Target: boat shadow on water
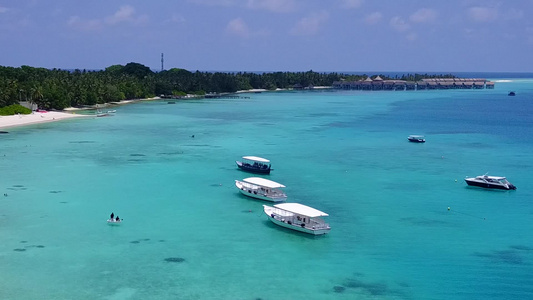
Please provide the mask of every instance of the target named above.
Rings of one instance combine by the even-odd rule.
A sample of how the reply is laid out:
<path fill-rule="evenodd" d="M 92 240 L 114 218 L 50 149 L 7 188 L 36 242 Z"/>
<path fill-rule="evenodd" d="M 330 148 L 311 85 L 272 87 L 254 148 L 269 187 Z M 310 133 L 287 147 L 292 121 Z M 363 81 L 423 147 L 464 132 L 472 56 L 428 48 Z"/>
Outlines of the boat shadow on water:
<path fill-rule="evenodd" d="M 504 189 L 486 188 L 483 187 L 471 186 L 468 185 L 464 187 L 466 189 L 481 192 L 488 192 L 505 193 L 516 192 L 516 190 L 510 189 L 508 190 Z"/>

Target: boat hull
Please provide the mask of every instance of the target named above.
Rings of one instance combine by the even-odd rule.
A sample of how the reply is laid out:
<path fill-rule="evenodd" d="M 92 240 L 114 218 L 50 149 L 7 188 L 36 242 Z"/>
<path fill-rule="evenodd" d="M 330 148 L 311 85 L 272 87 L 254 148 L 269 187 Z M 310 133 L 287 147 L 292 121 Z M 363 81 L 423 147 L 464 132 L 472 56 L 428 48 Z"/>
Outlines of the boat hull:
<path fill-rule="evenodd" d="M 330 229 L 330 226 L 320 228 L 316 228 L 310 227 L 306 224 L 302 225 L 296 224 L 284 218 L 284 216 L 274 214 L 270 209 L 266 208 L 265 207 L 264 211 L 270 221 L 275 224 L 282 227 L 293 230 L 313 235 L 323 235 L 329 233 Z"/>
<path fill-rule="evenodd" d="M 247 172 L 259 174 L 270 174 L 271 169 L 270 167 L 266 168 L 259 168 L 255 167 L 252 165 L 248 164 L 238 161 L 236 161 L 236 163 L 239 169 L 240 169 Z"/>
<path fill-rule="evenodd" d="M 466 181 L 467 185 L 472 186 L 490 189 L 509 190 L 515 190 L 516 188 L 514 185 L 510 184 L 507 186 L 496 184 L 494 184 L 472 180 L 465 179 L 465 183 Z"/>
<path fill-rule="evenodd" d="M 242 194 L 248 197 L 250 197 L 261 200 L 273 202 L 281 202 L 286 200 L 286 195 L 282 196 L 271 196 L 265 195 L 260 191 L 261 190 L 245 188 L 240 181 L 236 181 L 236 186 Z"/>
<path fill-rule="evenodd" d="M 416 139 L 408 138 L 409 141 L 415 143 L 425 143 L 425 139 Z"/>
<path fill-rule="evenodd" d="M 108 219 L 107 221 L 108 225 L 116 226 L 121 224 L 122 223 L 121 219 L 120 221 L 117 221 L 113 219 Z"/>

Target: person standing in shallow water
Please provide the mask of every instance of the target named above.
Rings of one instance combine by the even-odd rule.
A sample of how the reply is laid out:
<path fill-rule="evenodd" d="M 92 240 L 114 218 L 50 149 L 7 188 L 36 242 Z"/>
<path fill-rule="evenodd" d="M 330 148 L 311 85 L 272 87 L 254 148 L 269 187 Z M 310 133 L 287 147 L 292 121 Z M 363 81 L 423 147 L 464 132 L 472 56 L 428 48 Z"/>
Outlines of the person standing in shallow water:
<path fill-rule="evenodd" d="M 112 212 L 110 216 L 110 219 L 113 220 L 114 218 L 114 213 Z"/>

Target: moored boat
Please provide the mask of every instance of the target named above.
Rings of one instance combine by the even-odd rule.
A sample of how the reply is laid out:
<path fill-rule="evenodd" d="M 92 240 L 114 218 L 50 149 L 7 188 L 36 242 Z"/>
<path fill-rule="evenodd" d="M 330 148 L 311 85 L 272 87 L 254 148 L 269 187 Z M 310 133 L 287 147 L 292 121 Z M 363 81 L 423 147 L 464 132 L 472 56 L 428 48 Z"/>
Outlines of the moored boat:
<path fill-rule="evenodd" d="M 108 219 L 107 222 L 109 225 L 119 225 L 123 222 L 122 221 L 121 219 L 117 220 L 113 218 L 114 219 Z"/>
<path fill-rule="evenodd" d="M 236 161 L 238 168 L 244 171 L 261 174 L 270 174 L 271 168 L 270 160 L 263 158 L 255 156 L 243 156 L 241 161 Z"/>
<path fill-rule="evenodd" d="M 96 117 L 101 117 L 110 116 L 110 113 L 99 111 L 96 112 Z"/>
<path fill-rule="evenodd" d="M 425 141 L 425 137 L 421 135 L 411 135 L 407 137 L 410 142 L 419 143 L 424 143 Z"/>
<path fill-rule="evenodd" d="M 280 189 L 285 187 L 284 185 L 267 179 L 256 177 L 249 177 L 251 178 L 246 178 L 241 181 L 235 179 L 235 185 L 243 195 L 254 198 L 267 201 L 278 202 L 285 201 L 287 197 L 285 193 Z"/>
<path fill-rule="evenodd" d="M 470 186 L 474 186 L 479 187 L 492 189 L 511 190 L 516 190 L 516 187 L 507 180 L 506 177 L 496 176 L 481 175 L 479 176 L 469 178 L 465 178 L 465 182 Z"/>
<path fill-rule="evenodd" d="M 270 221 L 279 226 L 298 231 L 314 235 L 318 235 L 327 234 L 330 230 L 330 226 L 321 218 L 329 215 L 328 214 L 308 206 L 297 203 L 283 203 L 272 206 L 263 205 L 265 214 L 267 215 Z"/>

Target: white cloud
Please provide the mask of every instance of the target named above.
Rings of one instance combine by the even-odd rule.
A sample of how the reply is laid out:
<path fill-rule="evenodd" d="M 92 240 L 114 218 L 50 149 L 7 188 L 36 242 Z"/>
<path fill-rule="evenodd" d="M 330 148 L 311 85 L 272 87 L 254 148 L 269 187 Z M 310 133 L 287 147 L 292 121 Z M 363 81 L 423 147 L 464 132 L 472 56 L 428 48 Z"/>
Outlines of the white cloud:
<path fill-rule="evenodd" d="M 9 9 L 5 7 L 0 6 L 0 13 L 4 13 L 8 11 Z"/>
<path fill-rule="evenodd" d="M 364 0 L 342 0 L 343 4 L 343 7 L 348 8 L 358 8 L 363 4 Z"/>
<path fill-rule="evenodd" d="M 409 17 L 409 20 L 414 23 L 428 23 L 436 21 L 437 15 L 436 11 L 432 9 L 424 8 L 418 10 Z"/>
<path fill-rule="evenodd" d="M 416 40 L 418 36 L 417 35 L 416 33 L 410 33 L 406 36 L 407 40 L 412 41 Z"/>
<path fill-rule="evenodd" d="M 105 26 L 114 25 L 126 22 L 135 24 L 139 24 L 147 22 L 148 18 L 146 15 L 136 16 L 134 6 L 126 5 L 119 8 L 114 14 L 103 19 L 99 19 L 85 20 L 77 16 L 71 16 L 67 22 L 68 25 L 77 29 L 86 30 L 99 30 L 104 28 Z"/>
<path fill-rule="evenodd" d="M 469 17 L 474 21 L 479 22 L 490 22 L 496 20 L 498 16 L 498 12 L 495 8 L 485 7 L 473 7 L 469 8 L 468 13 Z"/>
<path fill-rule="evenodd" d="M 68 25 L 77 29 L 86 30 L 88 31 L 99 30 L 103 28 L 103 23 L 99 20 L 93 19 L 95 20 L 89 20 L 85 21 L 83 20 L 78 16 L 71 16 L 67 22 Z"/>
<path fill-rule="evenodd" d="M 278 13 L 285 13 L 290 12 L 295 10 L 296 6 L 294 0 L 248 0 L 247 4 L 247 8 L 261 10 L 265 10 Z"/>
<path fill-rule="evenodd" d="M 374 25 L 378 23 L 383 19 L 383 15 L 379 12 L 373 12 L 365 17 L 364 22 L 369 25 Z"/>
<path fill-rule="evenodd" d="M 389 23 L 391 27 L 397 31 L 402 32 L 403 32 L 409 29 L 410 27 L 410 25 L 402 18 L 398 16 L 391 18 L 390 22 Z"/>
<path fill-rule="evenodd" d="M 226 27 L 226 31 L 230 33 L 231 34 L 246 38 L 250 36 L 250 30 L 249 30 L 247 25 L 241 18 L 237 18 L 230 21 Z"/>
<path fill-rule="evenodd" d="M 308 17 L 302 19 L 291 29 L 290 33 L 293 35 L 312 35 L 316 34 L 319 30 L 322 24 L 324 24 L 329 18 L 329 14 L 326 12 L 317 13 L 313 14 Z"/>
<path fill-rule="evenodd" d="M 184 23 L 186 20 L 182 15 L 174 14 L 173 13 L 170 19 L 170 22 L 177 23 Z"/>
<path fill-rule="evenodd" d="M 111 16 L 110 16 L 106 18 L 106 22 L 110 24 L 114 24 L 127 21 L 132 21 L 135 13 L 135 9 L 132 6 L 128 5 L 124 5 L 126 6 L 121 6 L 117 12 Z"/>

